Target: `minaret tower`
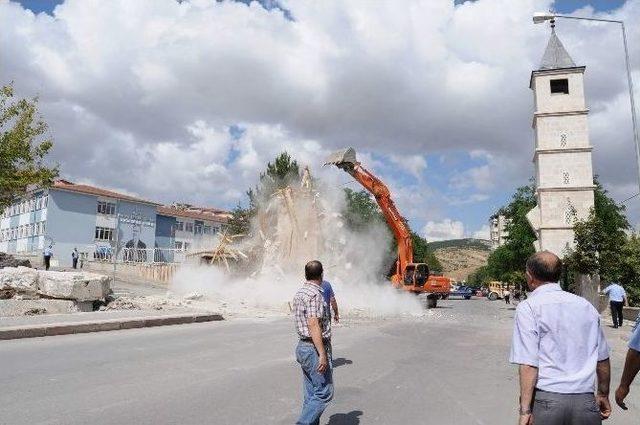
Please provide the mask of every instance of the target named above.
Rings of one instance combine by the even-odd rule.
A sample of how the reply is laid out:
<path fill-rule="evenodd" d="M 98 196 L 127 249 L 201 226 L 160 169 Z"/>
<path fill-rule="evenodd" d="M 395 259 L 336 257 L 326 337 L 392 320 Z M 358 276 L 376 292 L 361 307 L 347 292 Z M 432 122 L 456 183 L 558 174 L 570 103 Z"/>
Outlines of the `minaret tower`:
<path fill-rule="evenodd" d="M 537 206 L 528 213 L 527 217 L 537 235 L 536 250 L 548 250 L 563 258 L 567 248 L 574 246 L 574 237 L 573 226 L 575 219 L 586 219 L 594 203 L 594 191 L 591 146 L 589 139 L 587 118 L 588 110 L 585 103 L 584 90 L 584 66 L 576 66 L 557 36 L 555 30 L 555 22 L 551 20 L 551 35 L 539 68 L 531 73 L 530 87 L 533 91 L 535 108 L 532 126 L 535 133 L 535 151 L 533 161 L 535 165 Z"/>

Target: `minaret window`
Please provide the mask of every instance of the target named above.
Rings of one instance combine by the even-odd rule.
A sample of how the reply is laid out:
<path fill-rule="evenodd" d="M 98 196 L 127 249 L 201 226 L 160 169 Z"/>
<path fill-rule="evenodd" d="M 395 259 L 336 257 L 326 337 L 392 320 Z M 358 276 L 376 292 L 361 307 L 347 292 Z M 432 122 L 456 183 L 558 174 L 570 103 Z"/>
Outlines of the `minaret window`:
<path fill-rule="evenodd" d="M 566 147 L 567 141 L 567 135 L 565 134 L 561 134 L 560 137 L 560 143 L 561 147 Z"/>
<path fill-rule="evenodd" d="M 563 172 L 563 182 L 566 186 L 567 185 L 570 183 L 570 176 L 568 172 Z"/>
<path fill-rule="evenodd" d="M 550 80 L 550 86 L 551 92 L 552 94 L 556 93 L 561 94 L 568 94 L 569 92 L 569 88 L 568 79 L 564 78 L 566 79 L 554 79 Z"/>

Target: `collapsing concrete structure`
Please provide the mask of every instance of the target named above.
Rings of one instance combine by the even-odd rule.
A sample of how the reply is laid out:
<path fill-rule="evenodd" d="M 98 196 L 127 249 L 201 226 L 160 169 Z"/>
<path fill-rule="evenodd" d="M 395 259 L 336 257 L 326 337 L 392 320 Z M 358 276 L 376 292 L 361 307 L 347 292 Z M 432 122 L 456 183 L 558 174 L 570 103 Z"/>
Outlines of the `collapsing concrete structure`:
<path fill-rule="evenodd" d="M 532 125 L 535 131 L 535 146 L 534 161 L 536 174 L 537 206 L 528 213 L 527 217 L 537 237 L 536 251 L 547 250 L 561 257 L 574 245 L 574 237 L 573 226 L 576 219 L 581 220 L 587 218 L 594 203 L 594 191 L 591 153 L 593 149 L 589 141 L 587 117 L 588 111 L 585 104 L 583 79 L 585 66 L 576 66 L 558 38 L 552 24 L 552 33 L 539 69 L 531 73 L 530 88 L 534 91 L 535 109 Z"/>

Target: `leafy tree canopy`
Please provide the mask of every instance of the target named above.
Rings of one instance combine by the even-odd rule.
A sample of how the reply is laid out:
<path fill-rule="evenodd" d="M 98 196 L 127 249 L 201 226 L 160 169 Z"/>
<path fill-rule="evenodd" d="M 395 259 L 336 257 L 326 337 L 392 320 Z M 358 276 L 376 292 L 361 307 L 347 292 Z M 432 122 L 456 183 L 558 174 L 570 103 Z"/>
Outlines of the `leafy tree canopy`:
<path fill-rule="evenodd" d="M 43 163 L 52 146 L 51 139 L 43 137 L 47 130 L 47 126 L 40 116 L 37 109 L 37 99 L 15 99 L 12 85 L 0 87 L 0 210 L 6 208 L 18 197 L 24 194 L 29 186 L 34 185 L 46 187 L 50 185 L 58 174 L 58 167 L 48 167 Z"/>

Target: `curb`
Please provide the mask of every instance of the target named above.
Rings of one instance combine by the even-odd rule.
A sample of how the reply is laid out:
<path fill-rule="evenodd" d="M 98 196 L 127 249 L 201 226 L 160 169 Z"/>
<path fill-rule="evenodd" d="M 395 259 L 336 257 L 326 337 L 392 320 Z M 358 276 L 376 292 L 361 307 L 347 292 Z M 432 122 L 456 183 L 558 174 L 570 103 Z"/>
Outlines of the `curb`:
<path fill-rule="evenodd" d="M 139 328 L 198 323 L 225 320 L 221 314 L 208 313 L 200 314 L 188 314 L 168 316 L 152 316 L 144 318 L 130 318 L 90 321 L 71 323 L 58 323 L 0 328 L 0 340 L 5 340 L 51 336 L 108 331 Z"/>

